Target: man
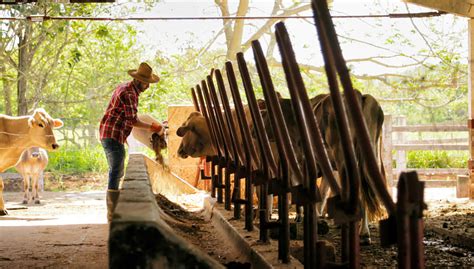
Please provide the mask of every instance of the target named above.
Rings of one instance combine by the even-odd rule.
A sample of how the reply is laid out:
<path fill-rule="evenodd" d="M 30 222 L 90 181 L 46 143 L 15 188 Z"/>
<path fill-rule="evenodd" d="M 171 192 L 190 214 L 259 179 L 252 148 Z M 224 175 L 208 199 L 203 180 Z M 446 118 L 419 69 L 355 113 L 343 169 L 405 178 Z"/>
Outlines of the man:
<path fill-rule="evenodd" d="M 161 136 L 164 132 L 163 126 L 155 123 L 149 124 L 139 120 L 137 116 L 138 99 L 140 94 L 148 88 L 150 83 L 156 83 L 161 79 L 155 74 L 149 64 L 142 62 L 137 70 L 129 70 L 128 73 L 134 80 L 119 85 L 114 91 L 108 106 L 100 124 L 100 139 L 106 155 L 109 167 L 109 171 L 108 188 L 106 197 L 107 211 L 107 218 L 110 223 L 119 196 L 119 183 L 124 174 L 125 149 L 124 144 L 127 138 L 130 134 L 133 128 L 149 129 L 153 132 L 157 133 Z"/>

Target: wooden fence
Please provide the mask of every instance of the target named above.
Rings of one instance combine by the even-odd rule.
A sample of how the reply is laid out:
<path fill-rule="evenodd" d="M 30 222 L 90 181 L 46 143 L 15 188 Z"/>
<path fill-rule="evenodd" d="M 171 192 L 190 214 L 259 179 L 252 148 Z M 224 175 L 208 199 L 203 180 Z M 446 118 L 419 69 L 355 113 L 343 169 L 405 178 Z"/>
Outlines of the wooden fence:
<path fill-rule="evenodd" d="M 407 169 L 407 151 L 418 150 L 469 150 L 468 141 L 468 137 L 462 138 L 450 138 L 409 140 L 407 133 L 414 133 L 433 132 L 444 132 L 448 133 L 459 132 L 464 132 L 467 134 L 468 130 L 467 126 L 462 124 L 452 125 L 441 124 L 437 125 L 406 125 L 406 117 L 400 116 L 385 115 L 383 135 L 383 141 L 384 145 L 382 154 L 388 180 L 392 185 L 394 179 L 396 179 L 401 172 L 415 169 Z M 440 177 L 445 178 L 454 177 L 460 174 L 468 174 L 468 168 L 439 168 L 441 169 L 428 168 L 424 169 L 416 169 L 419 175 L 427 179 L 436 179 Z M 454 181 L 447 185 L 455 185 Z M 393 160 L 396 166 L 393 167 Z M 391 154 L 395 151 L 394 155 Z"/>

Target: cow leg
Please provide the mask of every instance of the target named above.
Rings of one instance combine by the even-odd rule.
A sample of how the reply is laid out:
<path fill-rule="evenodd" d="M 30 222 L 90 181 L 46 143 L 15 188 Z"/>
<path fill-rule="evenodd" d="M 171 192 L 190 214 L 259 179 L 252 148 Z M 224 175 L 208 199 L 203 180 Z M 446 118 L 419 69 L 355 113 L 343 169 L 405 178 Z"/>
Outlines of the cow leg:
<path fill-rule="evenodd" d="M 267 220 L 271 220 L 271 216 L 273 209 L 273 194 L 269 194 L 267 195 L 266 206 L 265 204 L 266 208 L 265 209 L 267 213 Z M 256 191 L 257 197 L 260 201 L 260 198 L 262 194 L 261 192 L 262 192 L 261 186 L 256 186 Z"/>
<path fill-rule="evenodd" d="M 296 204 L 296 213 L 295 222 L 302 222 L 303 220 L 303 206 L 298 204 Z"/>
<path fill-rule="evenodd" d="M 23 204 L 28 204 L 29 198 L 29 176 L 25 174 L 21 174 L 22 178 L 23 178 L 24 192 Z"/>
<path fill-rule="evenodd" d="M 39 193 L 38 195 L 39 179 L 39 173 L 34 173 L 31 178 L 32 178 L 32 201 L 33 199 L 35 204 L 40 204 Z"/>
<path fill-rule="evenodd" d="M 327 200 L 329 197 L 330 192 L 329 189 L 329 185 L 325 179 L 323 178 L 321 178 L 320 192 L 321 192 L 322 197 L 322 201 L 317 209 L 318 216 L 323 217 L 324 217 L 326 208 Z"/>
<path fill-rule="evenodd" d="M 360 237 L 360 245 L 370 245 L 371 243 L 370 233 L 368 225 L 368 215 L 367 210 L 363 207 L 361 207 L 361 208 L 363 215 L 362 222 L 361 224 L 359 233 Z"/>
<path fill-rule="evenodd" d="M 7 210 L 6 210 L 3 198 L 3 194 L 4 186 L 3 179 L 0 175 L 0 216 L 3 216 L 8 214 Z"/>

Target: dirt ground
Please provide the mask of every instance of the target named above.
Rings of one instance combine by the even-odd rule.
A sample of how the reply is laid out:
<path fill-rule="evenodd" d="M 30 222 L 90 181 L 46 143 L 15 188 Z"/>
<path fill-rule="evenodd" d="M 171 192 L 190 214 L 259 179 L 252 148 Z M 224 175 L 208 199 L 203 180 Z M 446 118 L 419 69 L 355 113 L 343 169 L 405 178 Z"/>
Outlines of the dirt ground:
<path fill-rule="evenodd" d="M 105 192 L 105 184 L 103 179 L 99 179 L 94 176 L 82 178 L 70 175 L 69 179 L 61 180 L 61 192 L 55 192 L 47 191 L 40 194 L 41 204 L 37 205 L 31 203 L 26 206 L 22 204 L 23 193 L 19 192 L 5 192 L 4 197 L 9 215 L 0 217 L 0 268 L 108 268 L 107 240 L 108 236 L 108 225 L 106 219 Z M 79 192 L 75 191 L 79 185 L 89 191 Z M 54 182 L 45 181 L 45 188 L 52 187 Z"/>
<path fill-rule="evenodd" d="M 429 210 L 425 212 L 425 236 L 424 240 L 426 265 L 428 268 L 439 267 L 462 268 L 474 268 L 474 245 L 470 243 L 474 238 L 474 202 L 464 199 L 455 199 L 453 189 L 429 189 L 425 190 L 426 200 Z M 235 259 L 231 252 L 213 247 L 217 242 L 213 233 L 211 225 L 202 219 L 199 214 L 186 212 L 178 205 L 172 203 L 165 198 L 158 197 L 157 201 L 164 210 L 176 219 L 180 221 L 179 225 L 173 226 L 180 235 L 223 264 Z M 370 228 L 373 243 L 369 246 L 361 246 L 361 268 L 389 268 L 396 267 L 397 259 L 397 247 L 381 248 L 377 223 L 371 223 Z M 330 223 L 329 232 L 319 238 L 333 242 L 336 251 L 336 257 L 340 257 L 340 229 Z M 303 247 L 302 240 L 291 240 L 291 254 L 303 263 Z"/>
<path fill-rule="evenodd" d="M 425 200 L 428 206 L 428 210 L 424 212 L 425 230 L 424 244 L 425 252 L 426 268 L 447 268 L 474 268 L 474 244 L 472 243 L 474 239 L 474 202 L 467 199 L 455 199 L 454 188 L 431 188 L 425 190 Z M 380 244 L 380 239 L 378 227 L 378 223 L 373 222 L 369 225 L 372 241 L 371 246 L 361 246 L 361 264 L 362 268 L 393 268 L 397 263 L 397 247 L 382 248 Z M 329 220 L 329 232 L 324 235 L 320 235 L 320 239 L 332 242 L 336 250 L 336 257 L 340 257 L 340 228 L 333 226 Z M 302 242 L 297 240 L 291 242 L 292 248 L 292 255 L 303 262 L 303 255 Z"/>
<path fill-rule="evenodd" d="M 9 216 L 0 217 L 0 268 L 108 268 L 107 246 L 108 228 L 106 221 L 105 192 L 105 180 L 98 175 L 92 175 L 85 178 L 74 176 L 67 176 L 53 184 L 55 182 L 45 182 L 45 189 L 60 189 L 60 192 L 45 191 L 41 195 L 41 204 L 23 206 L 21 192 L 8 192 L 4 193 Z M 426 263 L 428 267 L 474 268 L 474 249 L 458 243 L 474 241 L 474 221 L 473 217 L 474 203 L 466 199 L 454 199 L 454 189 L 427 189 L 425 195 L 429 209 L 425 215 L 426 230 L 425 235 Z M 170 215 L 179 221 L 181 225 L 175 225 L 177 233 L 199 247 L 205 252 L 229 268 L 245 268 L 244 262 L 233 256 L 231 251 L 221 248 L 216 248 L 217 242 L 211 225 L 202 218 L 199 213 L 188 213 L 165 199 L 159 199 L 160 206 Z M 380 248 L 378 236 L 378 227 L 375 223 L 370 226 L 374 244 L 361 247 L 362 268 L 395 267 L 397 256 L 396 247 Z M 334 242 L 337 250 L 340 230 L 330 224 L 329 233 L 323 237 Z M 293 253 L 297 257 L 302 241 L 292 241 Z M 74 191 L 80 187 L 81 192 Z"/>

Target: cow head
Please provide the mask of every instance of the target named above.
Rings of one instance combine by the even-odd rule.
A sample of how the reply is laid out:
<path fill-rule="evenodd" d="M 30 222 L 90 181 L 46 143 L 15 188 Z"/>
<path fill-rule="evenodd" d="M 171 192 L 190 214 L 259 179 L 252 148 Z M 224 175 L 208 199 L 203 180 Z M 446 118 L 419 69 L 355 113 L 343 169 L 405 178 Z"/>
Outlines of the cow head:
<path fill-rule="evenodd" d="M 63 122 L 58 119 L 53 119 L 43 108 L 37 108 L 34 112 L 28 119 L 29 131 L 29 135 L 31 140 L 34 145 L 41 147 L 48 150 L 54 150 L 60 147 L 59 146 L 56 141 L 53 131 L 54 128 L 59 128 L 63 126 Z"/>
<path fill-rule="evenodd" d="M 216 154 L 216 152 L 212 144 L 210 132 L 205 119 L 200 112 L 192 112 L 184 123 L 178 129 L 176 134 L 182 138 L 178 151 L 178 156 L 182 158 L 187 158 L 188 156 L 195 157 L 212 156 Z"/>

